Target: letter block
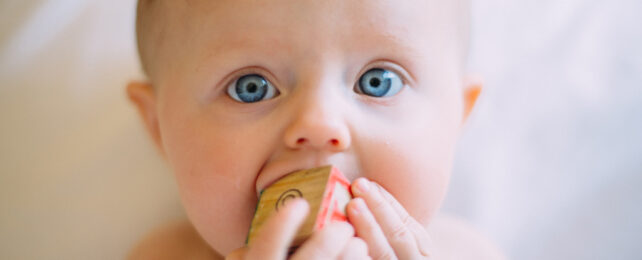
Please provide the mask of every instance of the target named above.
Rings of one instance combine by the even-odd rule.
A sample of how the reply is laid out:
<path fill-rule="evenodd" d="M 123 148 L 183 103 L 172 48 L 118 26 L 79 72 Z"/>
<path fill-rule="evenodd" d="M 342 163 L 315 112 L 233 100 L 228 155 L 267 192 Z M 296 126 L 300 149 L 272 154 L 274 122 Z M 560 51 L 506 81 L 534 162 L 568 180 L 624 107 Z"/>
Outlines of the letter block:
<path fill-rule="evenodd" d="M 342 173 L 334 167 L 330 166 L 323 167 L 298 171 L 287 175 L 265 189 L 261 192 L 254 217 L 249 232 L 247 239 L 247 244 L 251 243 L 257 232 L 270 215 L 282 208 L 289 200 L 300 197 L 306 199 L 310 207 L 310 211 L 306 219 L 300 228 L 291 246 L 292 250 L 304 242 L 313 232 L 321 229 L 332 220 L 347 221 L 345 209 L 347 204 L 352 197 L 350 190 L 350 183 Z"/>

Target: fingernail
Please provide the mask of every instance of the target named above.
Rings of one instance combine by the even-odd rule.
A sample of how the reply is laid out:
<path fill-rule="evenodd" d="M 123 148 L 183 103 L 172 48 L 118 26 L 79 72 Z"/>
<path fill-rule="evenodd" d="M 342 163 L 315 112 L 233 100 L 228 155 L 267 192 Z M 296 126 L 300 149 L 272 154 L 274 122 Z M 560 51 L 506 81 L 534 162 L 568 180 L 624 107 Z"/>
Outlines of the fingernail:
<path fill-rule="evenodd" d="M 359 215 L 364 209 L 364 203 L 362 199 L 358 198 L 355 198 L 353 204 L 350 208 L 351 213 L 356 216 L 357 215 Z"/>
<path fill-rule="evenodd" d="M 419 241 L 418 245 L 420 253 L 424 256 L 428 257 L 432 256 L 432 252 L 434 251 L 434 247 L 432 241 L 429 236 L 424 236 L 423 239 L 419 239 Z"/>
<path fill-rule="evenodd" d="M 364 200 L 360 198 L 356 198 L 355 201 L 356 210 L 360 212 L 363 212 L 367 210 L 367 207 Z"/>
<path fill-rule="evenodd" d="M 364 200 L 360 198 L 356 199 L 355 198 L 356 202 L 355 203 L 357 204 L 357 208 L 361 211 L 365 210 L 366 209 L 367 209 L 366 205 Z"/>
<path fill-rule="evenodd" d="M 362 178 L 361 178 L 357 180 L 356 185 L 356 195 L 360 195 L 363 194 L 369 190 L 369 184 L 367 180 Z"/>
<path fill-rule="evenodd" d="M 358 216 L 360 214 L 359 209 L 355 206 L 351 207 L 349 208 L 351 209 L 349 209 L 351 213 L 351 215 L 356 216 Z"/>

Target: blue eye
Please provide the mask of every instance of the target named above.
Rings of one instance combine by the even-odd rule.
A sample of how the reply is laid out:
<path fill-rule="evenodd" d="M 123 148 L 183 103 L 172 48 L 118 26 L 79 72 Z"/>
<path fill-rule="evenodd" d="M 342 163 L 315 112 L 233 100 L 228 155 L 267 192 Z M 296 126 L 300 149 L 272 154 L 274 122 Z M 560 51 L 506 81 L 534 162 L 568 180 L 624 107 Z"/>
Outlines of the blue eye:
<path fill-rule="evenodd" d="M 241 77 L 232 84 L 228 86 L 227 91 L 228 95 L 235 100 L 244 103 L 252 103 L 272 98 L 279 94 L 279 93 L 264 77 L 257 74 L 249 74 Z"/>
<path fill-rule="evenodd" d="M 369 96 L 378 97 L 390 96 L 394 95 L 400 91 L 403 86 L 403 82 L 398 74 L 392 71 L 383 69 L 376 68 L 370 70 L 363 74 L 359 80 L 358 85 L 358 92 L 365 94 Z"/>

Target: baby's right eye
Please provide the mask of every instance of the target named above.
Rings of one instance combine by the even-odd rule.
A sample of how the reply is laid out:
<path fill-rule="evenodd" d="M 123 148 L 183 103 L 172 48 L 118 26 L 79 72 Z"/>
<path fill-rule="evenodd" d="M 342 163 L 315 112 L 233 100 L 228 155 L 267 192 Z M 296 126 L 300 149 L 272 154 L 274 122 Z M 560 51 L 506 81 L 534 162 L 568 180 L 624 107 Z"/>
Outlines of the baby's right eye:
<path fill-rule="evenodd" d="M 249 74 L 241 77 L 227 87 L 227 94 L 234 100 L 244 103 L 253 103 L 273 98 L 279 95 L 279 91 L 268 81 L 263 76 L 256 74 Z"/>

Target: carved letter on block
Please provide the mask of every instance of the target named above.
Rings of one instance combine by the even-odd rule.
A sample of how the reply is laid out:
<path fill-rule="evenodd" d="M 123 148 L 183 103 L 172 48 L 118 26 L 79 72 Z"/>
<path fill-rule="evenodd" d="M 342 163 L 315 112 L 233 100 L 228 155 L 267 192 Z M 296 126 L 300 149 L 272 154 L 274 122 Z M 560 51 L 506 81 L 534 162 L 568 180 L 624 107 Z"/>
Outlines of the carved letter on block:
<path fill-rule="evenodd" d="M 295 248 L 305 241 L 313 232 L 322 228 L 326 224 L 333 220 L 347 221 L 345 209 L 347 204 L 352 197 L 350 190 L 350 183 L 339 170 L 331 166 L 326 166 L 317 168 L 299 171 L 287 175 L 262 191 L 260 196 L 255 214 L 248 234 L 247 243 L 251 243 L 257 232 L 270 215 L 284 206 L 289 200 L 300 197 L 306 199 L 310 206 L 310 212 L 306 219 L 298 231 L 291 248 Z"/>

